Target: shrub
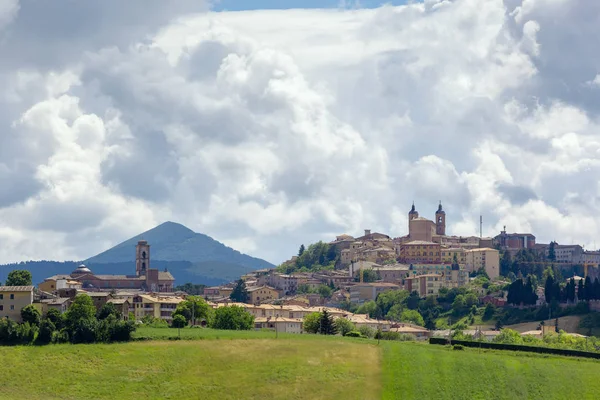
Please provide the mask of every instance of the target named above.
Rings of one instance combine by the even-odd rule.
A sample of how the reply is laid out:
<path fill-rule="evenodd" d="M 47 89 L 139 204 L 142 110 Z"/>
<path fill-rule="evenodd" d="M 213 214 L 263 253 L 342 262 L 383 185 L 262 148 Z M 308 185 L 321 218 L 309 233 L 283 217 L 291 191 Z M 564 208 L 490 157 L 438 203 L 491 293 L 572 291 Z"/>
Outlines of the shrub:
<path fill-rule="evenodd" d="M 53 341 L 53 337 L 56 330 L 56 327 L 53 322 L 48 319 L 44 319 L 41 323 L 39 329 L 38 335 L 36 339 L 36 343 L 41 345 L 50 343 Z"/>
<path fill-rule="evenodd" d="M 460 344 L 457 344 L 453 345 L 453 350 L 462 350 L 460 351 L 464 350 L 464 346 Z"/>
<path fill-rule="evenodd" d="M 350 337 L 357 337 L 362 338 L 366 337 L 360 332 L 355 330 L 353 331 L 348 332 L 343 336 Z"/>
<path fill-rule="evenodd" d="M 365 325 L 362 326 L 358 328 L 358 330 L 364 337 L 368 338 L 372 338 L 375 336 L 376 332 L 376 330 Z"/>
<path fill-rule="evenodd" d="M 354 324 L 349 320 L 345 318 L 337 318 L 334 322 L 338 332 L 343 336 L 346 336 L 346 334 L 356 329 Z"/>

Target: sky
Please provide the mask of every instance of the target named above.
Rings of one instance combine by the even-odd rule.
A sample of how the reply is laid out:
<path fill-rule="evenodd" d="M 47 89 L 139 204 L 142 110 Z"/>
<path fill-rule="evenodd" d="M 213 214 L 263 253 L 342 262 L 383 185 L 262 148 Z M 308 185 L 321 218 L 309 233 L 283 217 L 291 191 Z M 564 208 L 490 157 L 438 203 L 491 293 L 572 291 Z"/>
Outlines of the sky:
<path fill-rule="evenodd" d="M 478 235 L 480 214 L 483 218 L 483 235 L 494 236 L 505 226 L 509 232 L 532 232 L 539 242 L 579 243 L 590 249 L 600 244 L 600 128 L 600 2 L 585 0 L 436 0 L 379 6 L 379 2 L 340 2 L 224 0 L 218 4 L 194 0 L 71 1 L 0 0 L 0 165 L 0 263 L 28 260 L 81 260 L 166 221 L 179 222 L 239 250 L 277 264 L 295 254 L 299 246 L 344 233 L 357 236 L 366 228 L 396 237 L 407 234 L 407 214 L 413 201 L 420 214 L 432 219 L 440 199 L 447 214 L 447 233 L 458 235 Z"/>

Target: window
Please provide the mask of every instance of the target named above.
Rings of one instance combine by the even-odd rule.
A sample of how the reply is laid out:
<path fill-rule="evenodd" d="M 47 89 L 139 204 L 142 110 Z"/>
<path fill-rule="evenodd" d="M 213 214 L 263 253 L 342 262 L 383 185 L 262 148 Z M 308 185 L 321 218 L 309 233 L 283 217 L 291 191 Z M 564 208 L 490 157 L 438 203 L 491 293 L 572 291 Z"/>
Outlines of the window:
<path fill-rule="evenodd" d="M 0 295 L 0 300 L 3 300 L 3 296 L 5 295 L 1 294 Z"/>
<path fill-rule="evenodd" d="M 3 311 L 3 305 L 0 305 L 0 311 Z"/>
<path fill-rule="evenodd" d="M 14 294 L 10 294 L 10 299 L 13 300 L 14 298 Z"/>
<path fill-rule="evenodd" d="M 14 310 L 14 305 L 10 305 L 10 310 Z"/>

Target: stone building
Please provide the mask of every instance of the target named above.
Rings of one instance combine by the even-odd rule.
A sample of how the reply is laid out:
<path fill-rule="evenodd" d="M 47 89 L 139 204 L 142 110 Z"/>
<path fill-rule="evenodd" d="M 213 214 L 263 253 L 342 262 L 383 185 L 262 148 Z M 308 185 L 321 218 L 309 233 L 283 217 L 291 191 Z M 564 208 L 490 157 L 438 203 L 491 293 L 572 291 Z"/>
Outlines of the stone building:
<path fill-rule="evenodd" d="M 85 290 L 105 290 L 132 289 L 153 292 L 172 292 L 174 289 L 174 278 L 171 273 L 166 270 L 162 271 L 150 268 L 150 245 L 144 240 L 140 240 L 137 245 L 135 253 L 136 257 L 135 265 L 136 267 L 134 275 L 106 275 L 94 274 L 89 268 L 82 264 L 68 275 L 56 275 L 48 278 L 39 286 L 44 287 L 51 287 L 53 282 L 57 282 L 63 280 L 79 282 Z"/>

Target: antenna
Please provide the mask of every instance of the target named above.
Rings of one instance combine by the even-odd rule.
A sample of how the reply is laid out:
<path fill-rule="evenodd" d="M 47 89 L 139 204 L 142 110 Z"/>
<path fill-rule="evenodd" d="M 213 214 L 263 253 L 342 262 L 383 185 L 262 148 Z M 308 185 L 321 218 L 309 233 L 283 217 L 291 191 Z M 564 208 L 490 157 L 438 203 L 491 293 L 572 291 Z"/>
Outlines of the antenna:
<path fill-rule="evenodd" d="M 483 225 L 482 215 L 480 215 L 480 240 L 482 237 L 482 223 Z"/>

